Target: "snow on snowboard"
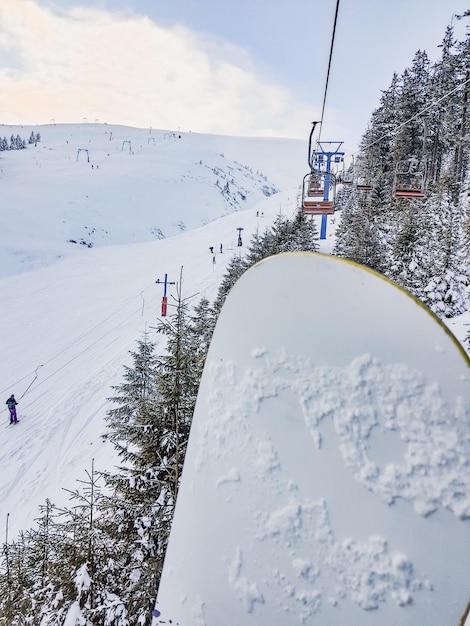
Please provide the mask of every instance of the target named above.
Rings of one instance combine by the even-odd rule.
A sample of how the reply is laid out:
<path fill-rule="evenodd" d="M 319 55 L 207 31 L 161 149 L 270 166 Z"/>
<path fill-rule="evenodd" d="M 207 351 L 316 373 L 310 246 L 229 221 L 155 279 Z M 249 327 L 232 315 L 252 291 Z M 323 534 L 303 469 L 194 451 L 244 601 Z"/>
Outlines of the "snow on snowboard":
<path fill-rule="evenodd" d="M 469 599 L 470 561 L 470 360 L 448 330 L 417 300 L 381 276 L 353 263 L 321 254 L 295 253 L 270 257 L 251 268 L 237 282 L 225 301 L 214 333 L 201 382 L 153 623 L 186 626 L 269 626 L 285 624 L 412 626 L 458 625 Z"/>

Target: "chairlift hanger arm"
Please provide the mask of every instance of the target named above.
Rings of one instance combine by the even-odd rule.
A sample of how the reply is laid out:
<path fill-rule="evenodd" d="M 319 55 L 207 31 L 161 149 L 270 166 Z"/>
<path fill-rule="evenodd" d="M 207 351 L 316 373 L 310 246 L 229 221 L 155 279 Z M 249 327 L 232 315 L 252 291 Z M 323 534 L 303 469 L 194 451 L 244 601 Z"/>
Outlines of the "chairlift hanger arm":
<path fill-rule="evenodd" d="M 313 163 L 312 140 L 313 134 L 317 125 L 319 122 L 318 121 L 314 121 L 313 123 L 312 121 L 312 128 L 309 136 L 308 151 L 308 162 L 310 169 L 312 172 L 314 168 Z"/>

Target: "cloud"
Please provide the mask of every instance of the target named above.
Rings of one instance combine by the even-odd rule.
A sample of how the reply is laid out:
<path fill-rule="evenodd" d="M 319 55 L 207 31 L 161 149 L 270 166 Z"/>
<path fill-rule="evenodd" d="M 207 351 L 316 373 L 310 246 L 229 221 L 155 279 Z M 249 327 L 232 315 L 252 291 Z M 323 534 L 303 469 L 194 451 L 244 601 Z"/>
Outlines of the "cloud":
<path fill-rule="evenodd" d="M 37 0 L 0 0 L 0 83 L 2 90 L 0 122 L 11 124 L 49 123 L 53 119 L 58 123 L 86 120 L 137 126 L 221 134 L 305 137 L 315 112 L 298 102 L 288 90 L 265 79 L 245 51 L 215 39 L 210 39 L 181 26 L 163 27 L 145 16 L 82 7 L 59 12 L 46 8 Z"/>

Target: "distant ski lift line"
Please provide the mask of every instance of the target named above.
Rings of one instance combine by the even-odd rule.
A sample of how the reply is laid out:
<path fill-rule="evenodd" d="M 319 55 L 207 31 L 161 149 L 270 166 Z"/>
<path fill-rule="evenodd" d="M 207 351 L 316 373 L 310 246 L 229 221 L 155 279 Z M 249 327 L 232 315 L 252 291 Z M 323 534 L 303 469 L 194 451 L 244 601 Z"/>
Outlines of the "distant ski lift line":
<path fill-rule="evenodd" d="M 446 99 L 450 95 L 460 89 L 468 83 L 470 83 L 470 77 L 461 84 L 451 90 L 427 106 L 423 109 L 406 120 L 397 126 L 393 129 L 383 134 L 379 137 L 370 143 L 366 145 L 364 149 L 368 149 L 381 141 L 386 137 L 392 135 L 412 121 L 419 117 L 442 101 Z"/>
<path fill-rule="evenodd" d="M 412 156 L 397 164 L 393 182 L 393 193 L 396 198 L 409 199 L 421 199 L 425 197 L 426 175 L 421 161 L 416 156 Z M 342 172 L 340 176 L 340 182 L 345 185 L 353 185 L 357 191 L 364 192 L 370 192 L 372 188 L 371 176 L 363 175 L 358 175 L 356 171 L 356 164 L 353 157 L 352 165 L 349 172 Z"/>
<path fill-rule="evenodd" d="M 421 176 L 416 176 L 413 183 L 406 181 L 405 176 L 406 172 L 398 172 L 398 164 L 393 186 L 395 198 L 402 199 L 422 199 L 425 197 L 426 185 L 426 173 L 421 172 Z M 363 150 L 367 150 L 381 141 L 386 137 L 392 136 L 399 130 L 414 120 L 418 118 L 470 82 L 470 78 L 467 78 L 463 83 L 455 87 L 411 117 L 365 146 Z M 373 188 L 369 185 L 363 186 L 356 184 L 356 189 L 363 191 L 369 191 Z M 354 184 L 354 180 L 342 180 L 343 184 L 350 185 Z M 353 154 L 353 173 L 354 171 L 354 152 Z"/>

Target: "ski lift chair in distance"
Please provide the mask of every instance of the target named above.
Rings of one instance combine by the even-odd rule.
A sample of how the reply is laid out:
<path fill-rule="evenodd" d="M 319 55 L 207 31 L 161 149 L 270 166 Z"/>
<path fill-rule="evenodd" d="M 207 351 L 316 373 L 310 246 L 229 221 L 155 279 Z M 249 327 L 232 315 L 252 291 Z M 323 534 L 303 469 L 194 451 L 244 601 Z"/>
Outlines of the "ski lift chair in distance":
<path fill-rule="evenodd" d="M 405 161 L 399 162 L 396 169 L 394 187 L 394 195 L 398 198 L 416 198 L 420 199 L 424 197 L 424 188 L 425 178 L 419 162 L 415 156 Z"/>
<path fill-rule="evenodd" d="M 351 171 L 346 171 L 348 170 L 341 172 L 338 177 L 338 182 L 339 182 L 344 185 L 348 186 L 352 186 L 353 184 L 353 172 Z"/>
<path fill-rule="evenodd" d="M 359 191 L 363 191 L 367 192 L 372 190 L 371 179 L 365 176 L 358 176 L 356 180 L 356 184 L 355 185 L 357 190 Z"/>
<path fill-rule="evenodd" d="M 354 188 L 359 191 L 368 192 L 372 190 L 372 178 L 373 170 L 372 166 L 364 156 L 360 156 L 357 161 L 353 160 L 350 170 L 352 174 Z"/>
<path fill-rule="evenodd" d="M 323 172 L 317 171 L 315 172 L 311 172 L 308 179 L 308 186 L 307 195 L 310 197 L 319 197 L 323 198 L 324 194 L 324 177 Z"/>

